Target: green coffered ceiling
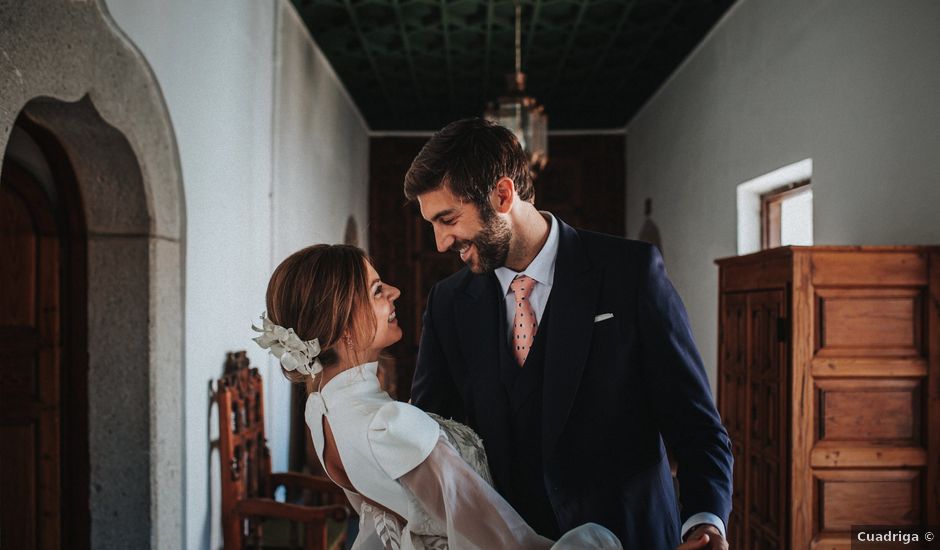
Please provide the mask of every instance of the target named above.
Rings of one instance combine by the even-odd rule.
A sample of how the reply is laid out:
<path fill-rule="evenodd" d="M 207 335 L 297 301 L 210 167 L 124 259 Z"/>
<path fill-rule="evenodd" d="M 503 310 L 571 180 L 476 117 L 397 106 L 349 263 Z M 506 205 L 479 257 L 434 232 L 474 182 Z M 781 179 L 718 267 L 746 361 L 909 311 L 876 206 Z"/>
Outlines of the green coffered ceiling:
<path fill-rule="evenodd" d="M 373 130 L 435 130 L 454 119 L 481 114 L 484 105 L 505 90 L 504 74 L 514 69 L 514 3 L 509 0 L 292 0 L 318 45 L 324 51 Z M 666 79 L 728 9 L 734 0 L 524 0 L 522 14 L 523 71 L 528 74 L 528 91 L 546 106 L 551 129 L 621 128 Z"/>

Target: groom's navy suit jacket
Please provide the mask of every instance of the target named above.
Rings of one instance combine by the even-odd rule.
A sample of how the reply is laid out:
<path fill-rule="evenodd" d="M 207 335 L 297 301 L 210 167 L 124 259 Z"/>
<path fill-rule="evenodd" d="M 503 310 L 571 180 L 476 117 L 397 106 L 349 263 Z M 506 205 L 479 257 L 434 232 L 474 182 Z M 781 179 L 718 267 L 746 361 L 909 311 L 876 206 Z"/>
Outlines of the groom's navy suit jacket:
<path fill-rule="evenodd" d="M 676 548 L 681 522 L 696 512 L 711 512 L 727 523 L 731 504 L 732 464 L 730 441 L 717 413 L 681 300 L 667 278 L 660 253 L 649 244 L 571 228 L 559 220 L 560 240 L 548 309 L 539 327 L 547 323 L 540 424 L 530 427 L 540 433 L 542 462 L 545 489 L 561 533 L 589 520 L 610 528 L 628 549 Z M 512 471 L 511 406 L 498 371 L 500 347 L 507 341 L 500 331 L 507 331 L 500 286 L 493 273 L 477 275 L 466 268 L 435 285 L 429 296 L 412 390 L 412 401 L 422 409 L 465 422 L 481 434 L 497 489 L 505 491 Z M 676 502 L 664 441 L 677 462 L 682 511 Z M 608 313 L 614 316 L 595 322 L 596 317 Z"/>

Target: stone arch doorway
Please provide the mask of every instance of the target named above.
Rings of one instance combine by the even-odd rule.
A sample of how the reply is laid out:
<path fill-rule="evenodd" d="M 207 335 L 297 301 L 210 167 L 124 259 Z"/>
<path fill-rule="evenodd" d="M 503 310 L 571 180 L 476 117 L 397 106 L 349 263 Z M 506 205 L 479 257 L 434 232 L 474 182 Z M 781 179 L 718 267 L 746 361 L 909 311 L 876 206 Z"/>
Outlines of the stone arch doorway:
<path fill-rule="evenodd" d="M 68 326 L 84 326 L 84 381 L 70 381 L 68 390 L 84 398 L 85 414 L 63 414 L 72 401 L 61 400 L 59 415 L 77 423 L 62 428 L 84 442 L 60 438 L 59 481 L 60 529 L 58 535 L 51 531 L 41 548 L 183 548 L 183 485 L 183 257 L 184 215 L 181 175 L 171 123 L 157 81 L 145 60 L 115 26 L 101 0 L 82 2 L 35 0 L 5 11 L 0 34 L 0 113 L 0 148 L 2 165 L 25 167 L 15 153 L 25 133 L 48 162 L 55 189 L 68 189 L 59 176 L 70 173 L 72 196 L 60 196 L 63 213 L 73 208 L 85 223 L 58 234 L 70 241 L 83 232 L 85 269 L 63 274 L 71 281 L 84 270 L 86 289 L 83 304 L 60 302 L 61 311 L 81 321 Z M 60 373 L 81 373 L 81 352 L 61 363 Z M 87 513 L 72 514 L 71 503 L 82 502 Z M 70 460 L 83 445 L 85 462 Z M 43 183 L 34 173 L 32 187 Z"/>

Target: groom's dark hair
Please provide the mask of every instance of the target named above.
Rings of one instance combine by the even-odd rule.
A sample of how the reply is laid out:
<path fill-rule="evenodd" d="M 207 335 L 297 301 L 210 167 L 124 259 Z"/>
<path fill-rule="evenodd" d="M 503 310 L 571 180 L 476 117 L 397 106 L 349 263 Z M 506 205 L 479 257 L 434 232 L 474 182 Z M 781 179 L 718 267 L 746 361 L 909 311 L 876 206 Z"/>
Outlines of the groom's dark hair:
<path fill-rule="evenodd" d="M 491 209 L 489 197 L 499 179 L 505 177 L 512 179 L 519 197 L 527 202 L 534 202 L 534 190 L 528 165 L 528 159 L 514 134 L 506 128 L 490 121 L 479 118 L 467 118 L 450 123 L 431 137 L 413 161 L 405 177 L 404 192 L 408 200 L 413 201 L 421 194 L 435 190 L 445 185 L 458 197 L 475 203 L 484 213 Z"/>

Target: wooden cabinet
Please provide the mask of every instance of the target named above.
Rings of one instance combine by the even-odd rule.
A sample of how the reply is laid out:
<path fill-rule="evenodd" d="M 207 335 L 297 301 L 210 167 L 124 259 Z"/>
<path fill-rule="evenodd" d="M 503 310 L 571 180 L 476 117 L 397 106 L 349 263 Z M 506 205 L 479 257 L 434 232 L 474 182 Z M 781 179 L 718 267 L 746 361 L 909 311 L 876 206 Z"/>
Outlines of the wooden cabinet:
<path fill-rule="evenodd" d="M 717 261 L 720 271 L 718 405 L 732 441 L 735 462 L 733 508 L 728 527 L 731 548 L 850 549 L 852 525 L 940 525 L 940 247 L 786 247 Z"/>

